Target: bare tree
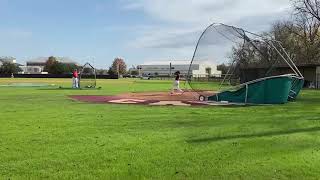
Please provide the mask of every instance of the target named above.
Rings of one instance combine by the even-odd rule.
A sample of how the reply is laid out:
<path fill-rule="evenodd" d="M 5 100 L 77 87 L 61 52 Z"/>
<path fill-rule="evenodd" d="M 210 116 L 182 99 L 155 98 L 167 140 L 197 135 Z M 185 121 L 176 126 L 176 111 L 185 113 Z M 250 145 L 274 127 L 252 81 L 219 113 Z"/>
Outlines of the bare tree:
<path fill-rule="evenodd" d="M 295 8 L 298 13 L 303 13 L 308 15 L 308 17 L 312 17 L 316 19 L 320 22 L 320 0 L 292 0 Z"/>
<path fill-rule="evenodd" d="M 292 49 L 292 51 L 296 57 L 294 58 L 300 63 L 312 63 L 313 61 L 317 61 L 320 57 L 320 48 L 319 50 L 320 44 L 320 21 L 315 17 L 304 11 L 301 10 L 296 13 L 292 22 L 286 23 L 284 25 L 291 35 L 291 38 L 288 38 L 288 40 L 294 40 L 287 44 L 287 48 Z"/>
<path fill-rule="evenodd" d="M 114 74 L 123 75 L 126 73 L 127 67 L 126 63 L 125 63 L 124 59 L 120 58 L 115 58 L 113 62 L 111 68 L 111 72 L 112 70 Z"/>

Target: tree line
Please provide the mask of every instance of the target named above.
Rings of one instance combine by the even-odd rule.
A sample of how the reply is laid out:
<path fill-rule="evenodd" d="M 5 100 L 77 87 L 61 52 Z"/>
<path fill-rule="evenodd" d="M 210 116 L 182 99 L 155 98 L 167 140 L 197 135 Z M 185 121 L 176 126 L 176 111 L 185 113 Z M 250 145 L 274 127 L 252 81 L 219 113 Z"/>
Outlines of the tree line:
<path fill-rule="evenodd" d="M 63 74 L 72 73 L 75 69 L 80 70 L 82 67 L 75 64 L 68 64 L 62 63 L 57 61 L 55 57 L 51 56 L 52 57 L 49 57 L 44 68 L 44 71 L 49 73 L 52 74 Z M 115 58 L 112 64 L 109 68 L 110 69 L 97 69 L 97 74 L 101 74 L 118 75 L 122 75 L 126 74 L 127 70 L 127 67 L 125 62 L 124 59 L 120 58 Z"/>
<path fill-rule="evenodd" d="M 292 18 L 289 20 L 278 21 L 273 24 L 270 31 L 261 33 L 260 36 L 269 37 L 277 43 L 273 43 L 277 49 L 281 51 L 281 46 L 283 47 L 293 61 L 298 65 L 313 64 L 320 63 L 320 0 L 292 0 L 291 2 L 294 9 L 292 13 Z M 223 64 L 218 66 L 218 69 L 222 71 L 223 75 L 227 73 L 229 68 L 232 64 L 232 62 L 237 62 L 238 64 L 246 67 L 251 66 L 260 66 L 269 67 L 276 64 L 281 65 L 281 56 L 276 52 L 277 50 L 268 43 L 258 42 L 251 42 L 247 41 L 240 47 L 234 47 L 230 56 L 230 60 L 229 64 Z"/>
<path fill-rule="evenodd" d="M 0 74 L 13 74 L 11 73 L 15 74 L 22 71 L 22 69 L 17 65 L 13 63 L 9 62 L 3 62 L 1 66 L 0 67 Z"/>
<path fill-rule="evenodd" d="M 50 56 L 45 63 L 43 70 L 43 72 L 47 72 L 50 74 L 69 74 L 73 72 L 75 69 L 80 70 L 82 69 L 81 65 L 78 65 L 74 63 L 65 63 L 58 61 L 56 57 L 52 56 Z M 110 67 L 105 69 L 96 69 L 96 73 L 101 75 L 105 74 L 114 75 L 123 75 L 127 73 L 127 66 L 123 58 L 115 58 Z M 3 62 L 1 66 L 0 67 L 0 74 L 16 74 L 23 71 L 17 64 L 10 62 Z"/>

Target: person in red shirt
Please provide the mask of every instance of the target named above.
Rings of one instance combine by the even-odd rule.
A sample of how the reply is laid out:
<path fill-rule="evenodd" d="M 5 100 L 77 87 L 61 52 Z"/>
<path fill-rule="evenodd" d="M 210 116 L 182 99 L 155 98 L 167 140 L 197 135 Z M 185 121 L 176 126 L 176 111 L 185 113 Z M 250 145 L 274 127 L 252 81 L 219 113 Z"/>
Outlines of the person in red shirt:
<path fill-rule="evenodd" d="M 72 87 L 75 88 L 79 88 L 79 80 L 78 76 L 79 78 L 78 71 L 76 69 L 73 71 L 72 80 L 73 84 Z"/>

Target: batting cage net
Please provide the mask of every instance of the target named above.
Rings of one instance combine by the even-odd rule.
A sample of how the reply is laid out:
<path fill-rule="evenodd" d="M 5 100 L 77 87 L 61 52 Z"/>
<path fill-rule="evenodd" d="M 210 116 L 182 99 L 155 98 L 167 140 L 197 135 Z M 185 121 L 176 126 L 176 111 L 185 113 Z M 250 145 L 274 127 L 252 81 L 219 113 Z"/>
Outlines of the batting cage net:
<path fill-rule="evenodd" d="M 79 81 L 80 88 L 95 88 L 96 86 L 96 71 L 94 67 L 91 64 L 87 63 L 82 67 L 80 75 L 80 83 Z"/>
<path fill-rule="evenodd" d="M 190 66 L 187 78 L 189 86 L 196 92 L 205 95 L 213 91 L 229 89 L 233 87 L 237 87 L 242 84 L 248 82 L 258 79 L 285 74 L 292 74 L 295 76 L 303 77 L 289 56 L 279 42 L 274 40 L 272 37 L 262 36 L 246 31 L 240 28 L 222 24 L 212 24 L 205 30 L 198 41 Z M 282 71 L 277 67 L 290 67 Z"/>

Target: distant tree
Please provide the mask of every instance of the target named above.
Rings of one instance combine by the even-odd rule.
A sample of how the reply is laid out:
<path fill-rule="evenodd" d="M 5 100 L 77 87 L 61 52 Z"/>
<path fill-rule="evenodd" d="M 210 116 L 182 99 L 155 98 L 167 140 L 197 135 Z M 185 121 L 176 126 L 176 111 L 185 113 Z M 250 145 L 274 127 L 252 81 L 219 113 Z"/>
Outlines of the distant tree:
<path fill-rule="evenodd" d="M 307 18 L 302 14 L 298 14 L 295 20 L 292 25 L 288 28 L 290 35 L 287 35 L 286 41 L 280 40 L 289 53 L 293 55 L 292 58 L 298 63 L 311 63 L 319 60 L 320 50 L 320 37 L 319 35 L 320 21 L 318 21 L 314 18 Z M 286 31 L 284 28 L 282 31 Z"/>
<path fill-rule="evenodd" d="M 51 67 L 52 66 L 58 62 L 54 56 L 50 56 L 46 62 L 44 69 L 44 71 L 49 72 Z"/>
<path fill-rule="evenodd" d="M 140 74 L 139 73 L 137 70 L 132 70 L 131 72 L 130 70 L 130 75 L 136 76 Z"/>
<path fill-rule="evenodd" d="M 22 71 L 22 69 L 17 65 L 13 63 L 9 62 L 4 62 L 0 67 L 0 74 L 13 74 L 11 73 L 15 74 Z"/>
<path fill-rule="evenodd" d="M 44 69 L 44 71 L 45 71 L 51 74 L 62 74 L 64 73 L 66 68 L 65 67 L 62 63 L 58 62 L 55 57 L 51 56 L 50 56 L 46 62 Z"/>
<path fill-rule="evenodd" d="M 108 74 L 108 70 L 102 69 L 98 69 L 97 71 L 96 69 L 96 74 L 101 75 L 103 75 Z"/>
<path fill-rule="evenodd" d="M 320 57 L 320 35 L 319 37 L 320 22 L 316 21 L 315 18 L 307 18 L 302 14 L 297 14 L 293 20 L 289 21 L 280 21 L 273 24 L 271 31 L 261 34 L 264 36 L 270 37 L 280 43 L 274 43 L 275 47 L 279 50 L 281 50 L 280 44 L 297 65 L 302 64 L 311 64 L 319 61 Z M 231 62 L 235 62 L 239 65 L 243 67 L 247 67 L 249 66 L 253 67 L 260 66 L 272 69 L 272 68 L 276 66 L 285 64 L 281 56 L 273 46 L 271 46 L 267 43 L 256 41 L 258 42 L 254 42 L 254 46 L 250 43 L 246 43 L 242 46 L 238 47 L 234 47 L 232 54 L 230 58 Z M 217 68 L 223 68 L 222 66 Z M 269 70 L 268 73 L 272 73 Z"/>
<path fill-rule="evenodd" d="M 63 66 L 63 73 L 72 73 L 75 69 L 79 69 L 79 67 L 75 64 L 65 64 L 61 65 Z"/>
<path fill-rule="evenodd" d="M 93 72 L 93 69 L 91 68 L 85 67 L 87 68 L 83 68 L 82 71 L 83 74 L 89 74 Z"/>
<path fill-rule="evenodd" d="M 110 75 L 116 75 L 117 73 L 118 72 L 114 71 L 112 67 L 109 67 L 108 72 L 106 72 Z"/>
<path fill-rule="evenodd" d="M 292 0 L 295 10 L 295 14 L 294 25 L 290 29 L 291 33 L 295 35 L 294 39 L 295 39 L 294 43 L 289 44 L 288 47 L 295 47 L 296 60 L 301 61 L 304 63 L 309 63 L 318 62 L 320 58 L 320 0 Z"/>
<path fill-rule="evenodd" d="M 115 74 L 119 74 L 118 73 L 121 75 L 122 75 L 126 74 L 127 70 L 127 66 L 124 60 L 120 58 L 115 58 L 113 62 L 111 67 L 111 71 Z"/>
<path fill-rule="evenodd" d="M 222 64 L 217 66 L 217 70 L 221 71 L 222 74 L 227 74 L 230 67 L 231 66 L 229 66 L 225 64 Z"/>

